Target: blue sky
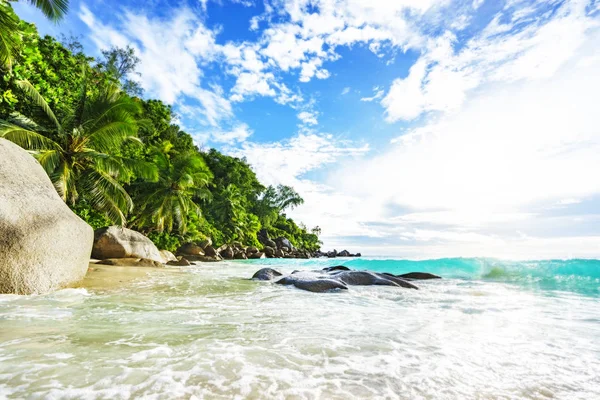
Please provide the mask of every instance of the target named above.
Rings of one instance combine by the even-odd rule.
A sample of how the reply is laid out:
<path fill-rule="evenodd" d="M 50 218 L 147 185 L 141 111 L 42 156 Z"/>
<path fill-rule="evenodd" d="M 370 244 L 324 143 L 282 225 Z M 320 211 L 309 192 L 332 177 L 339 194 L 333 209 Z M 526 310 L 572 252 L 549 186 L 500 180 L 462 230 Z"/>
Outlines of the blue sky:
<path fill-rule="evenodd" d="M 79 35 L 88 54 L 97 55 L 104 47 L 134 45 L 141 59 L 139 80 L 148 97 L 159 98 L 175 107 L 180 123 L 202 147 L 215 147 L 231 155 L 246 157 L 264 183 L 293 185 L 305 198 L 305 204 L 289 214 L 310 226 L 320 225 L 326 246 L 372 254 L 412 257 L 489 256 L 513 258 L 600 257 L 600 181 L 595 176 L 600 167 L 600 131 L 597 116 L 600 82 L 600 2 L 587 0 L 290 0 L 106 1 L 72 1 L 67 19 L 54 26 L 23 2 L 14 6 L 21 17 L 36 23 L 42 33 Z"/>

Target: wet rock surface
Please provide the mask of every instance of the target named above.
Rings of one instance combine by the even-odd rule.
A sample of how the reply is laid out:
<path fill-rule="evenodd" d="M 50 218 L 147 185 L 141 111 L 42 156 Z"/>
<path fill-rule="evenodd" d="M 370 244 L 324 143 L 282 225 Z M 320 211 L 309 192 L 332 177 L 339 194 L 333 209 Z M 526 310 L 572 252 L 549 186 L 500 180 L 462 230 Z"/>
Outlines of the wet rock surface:
<path fill-rule="evenodd" d="M 418 287 L 411 282 L 415 280 L 432 279 L 440 279 L 441 277 L 431 274 L 423 272 L 412 272 L 407 274 L 397 275 L 367 271 L 358 271 L 352 270 L 344 266 L 336 266 L 334 267 L 327 267 L 322 270 L 304 271 L 294 271 L 288 275 L 284 275 L 278 271 L 271 268 L 264 268 L 256 272 L 251 279 L 263 281 L 270 281 L 277 284 L 286 285 L 292 285 L 299 289 L 315 292 L 324 292 L 340 290 L 348 290 L 348 286 L 366 286 L 371 285 L 401 287 L 411 289 L 418 289 Z"/>

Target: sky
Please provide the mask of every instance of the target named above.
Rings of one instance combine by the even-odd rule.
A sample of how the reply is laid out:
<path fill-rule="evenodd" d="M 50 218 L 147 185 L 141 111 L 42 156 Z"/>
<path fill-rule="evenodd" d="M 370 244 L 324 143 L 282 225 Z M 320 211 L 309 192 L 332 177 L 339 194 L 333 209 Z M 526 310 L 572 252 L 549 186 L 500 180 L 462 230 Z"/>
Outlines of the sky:
<path fill-rule="evenodd" d="M 305 199 L 305 203 L 287 214 L 310 228 L 321 226 L 324 248 L 408 258 L 491 257 L 520 259 L 600 257 L 600 0 L 167 0 L 72 0 L 68 16 L 58 25 L 49 22 L 27 3 L 12 3 L 21 18 L 37 24 L 41 34 L 78 36 L 89 55 L 98 56 L 103 48 L 132 45 L 141 59 L 138 79 L 148 98 L 158 98 L 173 106 L 179 123 L 201 148 L 214 147 L 227 154 L 246 158 L 263 183 L 292 185 Z"/>

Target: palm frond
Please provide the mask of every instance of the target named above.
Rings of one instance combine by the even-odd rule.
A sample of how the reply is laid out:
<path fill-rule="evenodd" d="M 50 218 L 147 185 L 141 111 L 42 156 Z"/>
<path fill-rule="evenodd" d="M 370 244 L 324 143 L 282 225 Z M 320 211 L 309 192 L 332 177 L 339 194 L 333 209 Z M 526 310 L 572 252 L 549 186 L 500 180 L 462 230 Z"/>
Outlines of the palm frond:
<path fill-rule="evenodd" d="M 121 225 L 126 225 L 126 214 L 133 209 L 133 203 L 130 196 L 120 184 L 112 177 L 106 173 L 93 170 L 87 172 L 82 176 L 81 183 L 86 193 L 86 197 L 90 202 L 94 208 L 103 213 L 114 223 Z"/>
<path fill-rule="evenodd" d="M 78 199 L 78 193 L 75 181 L 76 181 L 75 172 L 68 164 L 62 160 L 54 171 L 47 171 L 59 195 L 65 202 L 73 204 Z"/>
<path fill-rule="evenodd" d="M 24 148 L 29 150 L 50 149 L 55 149 L 59 146 L 54 141 L 36 132 L 0 119 L 0 137 L 7 139 Z"/>
<path fill-rule="evenodd" d="M 62 161 L 60 152 L 56 149 L 50 149 L 52 150 L 47 150 L 39 152 L 36 157 L 38 161 L 49 175 L 50 177 L 57 169 Z"/>
<path fill-rule="evenodd" d="M 32 119 L 18 112 L 14 112 L 9 115 L 8 122 L 28 130 L 34 131 L 39 133 L 42 132 L 49 132 L 50 130 L 45 127 L 40 125 Z"/>
<path fill-rule="evenodd" d="M 46 17 L 55 22 L 56 22 L 63 18 L 68 12 L 69 0 L 29 0 L 29 4 L 30 3 L 42 11 Z"/>
<path fill-rule="evenodd" d="M 18 20 L 8 3 L 0 0 L 0 67 L 6 66 L 5 67 L 10 68 L 12 63 L 13 56 L 20 43 L 17 38 L 17 32 L 19 31 Z"/>
<path fill-rule="evenodd" d="M 87 137 L 88 146 L 103 152 L 107 152 L 120 147 L 125 140 L 135 132 L 135 124 L 133 127 L 129 122 L 115 121 L 113 122 L 109 122 L 99 127 L 95 130 L 89 133 Z"/>
<path fill-rule="evenodd" d="M 17 86 L 23 90 L 30 99 L 32 99 L 34 103 L 42 109 L 48 118 L 52 121 L 60 132 L 62 128 L 54 113 L 46 101 L 43 97 L 31 83 L 26 80 L 20 80 L 16 82 Z"/>

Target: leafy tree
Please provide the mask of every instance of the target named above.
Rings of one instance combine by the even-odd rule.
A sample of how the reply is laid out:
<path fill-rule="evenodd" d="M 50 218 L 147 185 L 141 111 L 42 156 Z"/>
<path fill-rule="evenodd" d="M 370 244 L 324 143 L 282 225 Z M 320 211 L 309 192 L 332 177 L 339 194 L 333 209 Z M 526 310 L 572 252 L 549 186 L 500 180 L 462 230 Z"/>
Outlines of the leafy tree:
<path fill-rule="evenodd" d="M 138 81 L 130 79 L 130 75 L 140 75 L 136 70 L 140 60 L 136 55 L 133 47 L 128 45 L 124 48 L 114 47 L 108 50 L 103 50 L 102 53 L 104 60 L 98 63 L 98 68 L 103 71 L 116 82 L 120 83 L 123 90 L 130 95 L 139 97 L 143 94 L 143 90 Z"/>
<path fill-rule="evenodd" d="M 108 86 L 92 97 L 88 97 L 85 84 L 82 88 L 77 106 L 60 122 L 45 100 L 28 81 L 19 81 L 19 85 L 40 109 L 34 120 L 19 114 L 14 114 L 9 121 L 0 121 L 0 136 L 10 140 L 27 149 L 37 150 L 37 159 L 48 173 L 62 199 L 73 207 L 81 194 L 96 209 L 104 213 L 108 219 L 122 225 L 126 223 L 125 215 L 133 209 L 133 202 L 120 182 L 126 182 L 133 172 L 148 179 L 156 179 L 156 168 L 150 164 L 121 157 L 119 153 L 120 146 L 127 141 L 139 141 L 135 134 L 137 129 L 136 115 L 139 111 L 139 104 L 124 94 L 116 86 Z"/>
<path fill-rule="evenodd" d="M 154 162 L 158 169 L 158 180 L 153 183 L 144 182 L 139 185 L 136 198 L 140 200 L 140 205 L 135 223 L 136 227 L 144 228 L 161 232 L 165 231 L 170 232 L 175 230 L 183 234 L 187 231 L 189 214 L 201 215 L 201 209 L 196 200 L 209 198 L 210 193 L 206 188 L 213 176 L 199 153 L 189 152 L 171 155 L 172 144 L 166 141 L 162 148 L 155 151 Z"/>
<path fill-rule="evenodd" d="M 278 216 L 287 209 L 292 209 L 304 203 L 304 201 L 301 197 L 291 186 L 279 185 L 277 187 L 269 186 L 262 194 L 260 198 L 254 203 L 254 211 L 259 218 L 262 225 L 266 228 L 270 227 L 275 220 L 277 220 Z"/>
<path fill-rule="evenodd" d="M 10 68 L 14 53 L 19 45 L 18 37 L 19 31 L 19 20 L 14 13 L 11 7 L 8 0 L 0 0 L 0 64 Z M 59 21 L 68 12 L 68 0 L 29 0 L 28 2 L 42 11 L 46 17 L 55 22 Z"/>

